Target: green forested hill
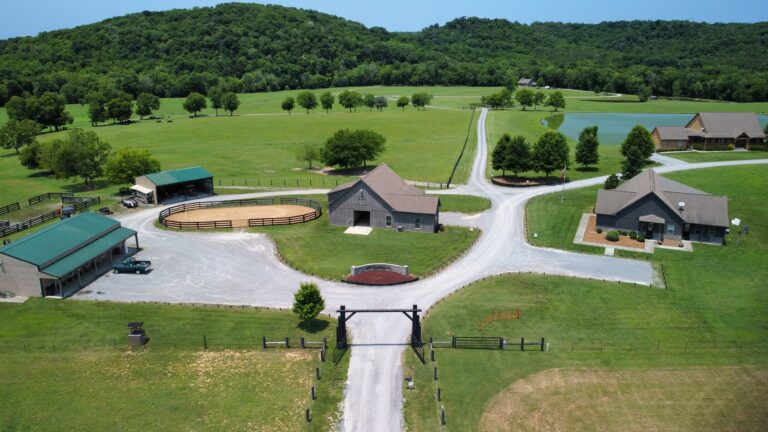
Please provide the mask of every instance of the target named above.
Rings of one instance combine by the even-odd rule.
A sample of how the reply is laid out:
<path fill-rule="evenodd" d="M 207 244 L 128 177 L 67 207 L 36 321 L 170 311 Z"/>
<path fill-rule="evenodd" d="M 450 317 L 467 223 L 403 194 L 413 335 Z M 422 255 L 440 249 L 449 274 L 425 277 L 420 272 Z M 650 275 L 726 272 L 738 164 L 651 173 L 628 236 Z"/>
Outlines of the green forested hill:
<path fill-rule="evenodd" d="M 134 95 L 146 90 L 161 96 L 185 96 L 191 91 L 205 92 L 208 87 L 222 80 L 233 91 L 253 92 L 281 89 L 380 84 L 441 85 L 505 85 L 525 74 L 549 85 L 634 93 L 645 87 L 660 96 L 686 96 L 745 101 L 768 100 L 768 23 L 746 24 L 707 24 L 676 21 L 609 22 L 594 25 L 551 23 L 518 24 L 503 20 L 462 18 L 413 33 L 393 33 L 318 12 L 283 7 L 233 3 L 210 8 L 137 13 L 71 29 L 43 33 L 37 36 L 0 41 L 0 105 L 13 95 L 57 91 L 70 102 L 80 102 L 88 92 L 110 85 Z"/>

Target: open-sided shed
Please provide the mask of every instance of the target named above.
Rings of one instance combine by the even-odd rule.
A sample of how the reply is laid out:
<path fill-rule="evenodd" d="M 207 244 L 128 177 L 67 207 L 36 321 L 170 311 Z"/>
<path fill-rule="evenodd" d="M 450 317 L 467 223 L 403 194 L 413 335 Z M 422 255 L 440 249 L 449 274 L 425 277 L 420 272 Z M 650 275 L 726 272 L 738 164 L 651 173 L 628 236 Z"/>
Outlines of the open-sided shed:
<path fill-rule="evenodd" d="M 136 177 L 135 184 L 132 188 L 139 199 L 145 202 L 159 204 L 183 201 L 203 195 L 213 194 L 213 175 L 201 166 L 158 172 Z"/>
<path fill-rule="evenodd" d="M 67 296 L 75 292 L 111 268 L 112 261 L 124 258 L 129 252 L 125 245 L 127 238 L 134 237 L 138 249 L 138 240 L 136 231 L 121 226 L 119 222 L 110 218 L 93 213 L 85 213 L 53 224 L 10 244 L 0 248 L 0 290 L 12 292 L 20 296 Z"/>

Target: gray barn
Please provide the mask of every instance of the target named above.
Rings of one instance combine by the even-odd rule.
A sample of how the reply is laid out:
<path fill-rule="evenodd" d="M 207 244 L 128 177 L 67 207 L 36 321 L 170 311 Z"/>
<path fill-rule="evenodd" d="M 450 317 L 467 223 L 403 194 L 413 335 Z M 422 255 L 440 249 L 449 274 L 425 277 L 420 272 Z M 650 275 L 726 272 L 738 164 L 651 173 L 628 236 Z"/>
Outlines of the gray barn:
<path fill-rule="evenodd" d="M 361 179 L 338 186 L 328 193 L 329 219 L 331 224 L 345 226 L 369 226 L 432 233 L 437 230 L 439 223 L 439 197 L 427 195 L 421 190 L 404 182 L 387 164 L 381 164 Z"/>
<path fill-rule="evenodd" d="M 728 199 L 724 196 L 715 196 L 657 175 L 652 169 L 647 169 L 614 190 L 599 189 L 595 210 L 597 227 L 635 231 L 650 239 L 664 239 L 687 240 L 719 244 L 723 243 L 726 229 L 729 225 L 728 210 Z"/>

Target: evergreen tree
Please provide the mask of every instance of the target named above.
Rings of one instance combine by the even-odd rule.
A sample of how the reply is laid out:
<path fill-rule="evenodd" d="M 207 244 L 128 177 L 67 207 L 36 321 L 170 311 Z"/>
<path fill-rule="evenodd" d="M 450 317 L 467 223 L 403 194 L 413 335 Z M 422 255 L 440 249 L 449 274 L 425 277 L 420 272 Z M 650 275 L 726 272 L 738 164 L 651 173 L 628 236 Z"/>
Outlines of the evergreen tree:
<path fill-rule="evenodd" d="M 628 180 L 641 172 L 645 164 L 646 159 L 641 151 L 638 147 L 630 147 L 626 153 L 625 158 L 622 162 L 622 167 L 623 179 Z"/>
<path fill-rule="evenodd" d="M 644 161 L 648 159 L 653 155 L 655 148 L 651 135 L 645 127 L 641 125 L 636 125 L 627 136 L 620 149 L 621 154 L 626 157 L 628 155 L 629 149 L 636 148 L 642 156 Z"/>
<path fill-rule="evenodd" d="M 604 184 L 604 188 L 609 190 L 614 189 L 618 187 L 620 183 L 620 181 L 617 175 L 616 174 L 612 174 L 607 177 L 607 178 Z"/>

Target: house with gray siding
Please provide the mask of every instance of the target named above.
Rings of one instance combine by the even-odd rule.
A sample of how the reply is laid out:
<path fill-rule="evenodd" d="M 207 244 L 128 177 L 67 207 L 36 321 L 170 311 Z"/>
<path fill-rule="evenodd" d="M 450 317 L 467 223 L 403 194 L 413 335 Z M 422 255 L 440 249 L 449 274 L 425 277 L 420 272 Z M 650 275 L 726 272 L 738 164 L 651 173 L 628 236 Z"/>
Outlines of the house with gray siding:
<path fill-rule="evenodd" d="M 728 207 L 728 198 L 724 196 L 715 196 L 657 175 L 653 169 L 647 169 L 613 190 L 599 189 L 595 210 L 597 226 L 607 230 L 613 229 L 635 231 L 649 239 L 664 240 L 662 239 L 685 240 L 718 244 L 722 244 L 726 230 L 729 226 Z"/>
<path fill-rule="evenodd" d="M 703 113 L 698 113 L 683 127 L 655 127 L 651 134 L 657 151 L 685 150 L 692 147 L 702 150 L 722 150 L 730 148 L 758 149 L 765 142 L 766 136 L 763 129 L 754 113 L 748 112 L 718 113 Z"/>
<path fill-rule="evenodd" d="M 424 191 L 406 183 L 386 164 L 382 164 L 358 180 L 341 185 L 331 190 L 328 194 L 329 218 L 331 224 L 343 226 L 363 226 L 432 233 L 436 232 L 439 224 L 439 197 L 426 195 Z"/>

